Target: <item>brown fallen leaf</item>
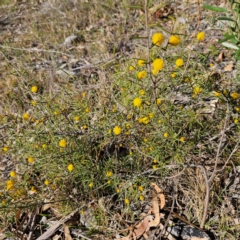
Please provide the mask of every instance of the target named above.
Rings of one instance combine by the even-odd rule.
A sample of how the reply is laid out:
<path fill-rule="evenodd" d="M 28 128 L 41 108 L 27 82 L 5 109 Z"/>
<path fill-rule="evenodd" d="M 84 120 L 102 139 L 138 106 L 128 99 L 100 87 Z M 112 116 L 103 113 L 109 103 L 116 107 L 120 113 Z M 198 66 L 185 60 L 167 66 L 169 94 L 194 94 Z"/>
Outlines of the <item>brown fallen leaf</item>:
<path fill-rule="evenodd" d="M 64 232 L 65 240 L 72 240 L 72 236 L 71 238 L 69 227 L 66 225 L 64 225 Z"/>
<path fill-rule="evenodd" d="M 153 213 L 155 217 L 153 221 L 149 222 L 148 227 L 148 228 L 153 227 L 159 226 L 158 225 L 160 222 L 160 215 L 159 206 L 157 194 L 154 192 L 153 191 L 152 207 L 152 213 Z"/>
<path fill-rule="evenodd" d="M 165 202 L 165 197 L 162 191 L 155 183 L 151 183 L 151 186 L 153 186 L 158 195 L 158 197 L 160 200 L 160 210 L 163 209 L 164 205 L 165 207 L 166 200 Z"/>
<path fill-rule="evenodd" d="M 226 72 L 231 72 L 233 69 L 233 64 L 230 64 L 226 66 L 225 65 L 224 70 Z"/>
<path fill-rule="evenodd" d="M 142 236 L 143 234 L 149 230 L 149 224 L 152 220 L 154 218 L 150 215 L 149 215 L 145 217 L 139 224 L 135 226 L 135 230 L 133 232 L 133 239 L 136 240 Z"/>

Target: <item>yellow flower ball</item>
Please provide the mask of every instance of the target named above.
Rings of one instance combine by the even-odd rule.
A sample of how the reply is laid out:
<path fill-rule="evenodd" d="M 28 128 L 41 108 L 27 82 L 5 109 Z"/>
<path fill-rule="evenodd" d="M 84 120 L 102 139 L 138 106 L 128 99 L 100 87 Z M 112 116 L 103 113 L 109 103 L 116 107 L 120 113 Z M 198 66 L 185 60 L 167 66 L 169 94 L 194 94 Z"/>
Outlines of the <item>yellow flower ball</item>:
<path fill-rule="evenodd" d="M 166 137 L 167 139 L 169 135 L 166 131 L 164 134 L 165 139 Z"/>
<path fill-rule="evenodd" d="M 171 76 L 173 78 L 177 77 L 176 76 L 176 73 L 172 73 Z"/>
<path fill-rule="evenodd" d="M 154 60 L 152 64 L 152 74 L 156 75 L 159 71 L 163 69 L 164 65 L 164 63 L 163 59 L 158 58 Z"/>
<path fill-rule="evenodd" d="M 198 95 L 203 91 L 201 90 L 203 89 L 198 86 L 197 86 L 193 89 L 193 93 L 196 95 Z"/>
<path fill-rule="evenodd" d="M 91 188 L 93 187 L 93 182 L 90 182 L 88 186 Z"/>
<path fill-rule="evenodd" d="M 5 146 L 1 149 L 5 152 L 7 152 L 9 148 L 6 146 Z"/>
<path fill-rule="evenodd" d="M 67 145 L 67 141 L 64 139 L 63 139 L 59 141 L 59 145 L 61 148 L 65 148 Z"/>
<path fill-rule="evenodd" d="M 47 187 L 50 183 L 49 180 L 45 180 L 44 183 Z"/>
<path fill-rule="evenodd" d="M 183 141 L 184 143 L 185 139 L 184 137 L 180 137 L 179 139 L 182 143 Z"/>
<path fill-rule="evenodd" d="M 144 200 L 144 196 L 142 195 L 141 194 L 139 198 L 141 202 L 142 201 Z"/>
<path fill-rule="evenodd" d="M 127 197 L 125 200 L 125 204 L 128 205 L 130 204 L 130 201 Z"/>
<path fill-rule="evenodd" d="M 6 190 L 8 191 L 9 190 L 13 190 L 14 186 L 14 181 L 12 180 L 7 180 L 6 185 Z"/>
<path fill-rule="evenodd" d="M 30 117 L 28 113 L 24 113 L 23 116 L 24 121 L 25 120 L 29 120 Z"/>
<path fill-rule="evenodd" d="M 239 98 L 240 95 L 236 92 L 234 92 L 230 94 L 231 98 L 235 100 Z"/>
<path fill-rule="evenodd" d="M 137 73 L 137 78 L 140 80 L 146 77 L 147 76 L 147 72 L 144 70 L 145 71 L 141 71 Z"/>
<path fill-rule="evenodd" d="M 140 66 L 144 66 L 146 63 L 146 61 L 141 59 L 138 60 L 138 65 Z"/>
<path fill-rule="evenodd" d="M 34 158 L 30 157 L 28 159 L 28 163 L 34 163 Z"/>
<path fill-rule="evenodd" d="M 12 171 L 11 171 L 9 175 L 11 176 L 9 177 L 15 178 L 17 176 L 16 172 Z"/>
<path fill-rule="evenodd" d="M 143 192 L 142 191 L 144 190 L 142 186 L 140 186 L 138 187 L 139 191 Z"/>
<path fill-rule="evenodd" d="M 183 59 L 180 58 L 176 60 L 176 67 L 180 67 L 184 65 L 184 63 Z"/>
<path fill-rule="evenodd" d="M 117 126 L 115 126 L 113 130 L 113 132 L 116 136 L 117 135 L 121 134 L 122 130 L 121 127 Z"/>
<path fill-rule="evenodd" d="M 214 92 L 214 96 L 219 97 L 221 96 L 221 93 L 219 92 Z"/>
<path fill-rule="evenodd" d="M 136 69 L 132 66 L 129 66 L 129 71 L 134 71 Z"/>
<path fill-rule="evenodd" d="M 145 93 L 145 92 L 142 88 L 140 91 L 139 89 L 139 94 L 142 95 L 146 94 Z"/>
<path fill-rule="evenodd" d="M 67 167 L 69 172 L 73 171 L 74 167 L 74 165 L 73 164 L 69 164 L 68 167 Z"/>
<path fill-rule="evenodd" d="M 111 171 L 107 171 L 106 175 L 107 177 L 111 177 L 113 174 L 113 172 Z"/>
<path fill-rule="evenodd" d="M 38 91 L 38 87 L 36 86 L 32 86 L 31 89 L 32 94 L 33 93 L 37 93 Z"/>
<path fill-rule="evenodd" d="M 133 105 L 136 107 L 140 107 L 142 103 L 142 99 L 137 97 L 137 99 L 136 97 L 133 101 Z"/>
<path fill-rule="evenodd" d="M 31 100 L 31 102 L 32 106 L 36 106 L 37 103 L 33 100 Z"/>
<path fill-rule="evenodd" d="M 204 41 L 205 37 L 205 33 L 203 32 L 199 32 L 197 35 L 197 39 L 200 43 L 200 41 Z"/>
<path fill-rule="evenodd" d="M 118 187 L 116 190 L 117 193 L 120 193 L 120 189 Z"/>
<path fill-rule="evenodd" d="M 152 43 L 157 46 L 159 46 L 163 43 L 164 39 L 164 37 L 162 33 L 155 33 L 154 35 L 153 33 L 152 39 Z"/>
<path fill-rule="evenodd" d="M 177 46 L 180 42 L 180 37 L 176 35 L 172 35 L 169 40 L 169 44 L 174 45 L 172 46 Z"/>
<path fill-rule="evenodd" d="M 160 105 L 162 101 L 161 100 L 159 97 L 156 101 L 156 104 L 159 105 Z"/>
<path fill-rule="evenodd" d="M 88 109 L 87 107 L 85 110 L 86 113 L 89 113 L 90 111 L 89 107 Z"/>

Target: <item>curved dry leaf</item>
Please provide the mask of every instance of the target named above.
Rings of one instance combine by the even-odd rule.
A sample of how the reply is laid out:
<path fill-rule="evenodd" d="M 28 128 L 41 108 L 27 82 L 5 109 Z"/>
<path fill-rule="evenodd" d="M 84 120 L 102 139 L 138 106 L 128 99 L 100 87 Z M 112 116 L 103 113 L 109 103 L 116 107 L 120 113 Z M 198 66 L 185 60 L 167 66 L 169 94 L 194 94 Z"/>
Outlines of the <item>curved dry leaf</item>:
<path fill-rule="evenodd" d="M 157 196 L 155 192 L 153 192 L 153 196 L 154 194 L 152 201 L 152 213 L 154 214 L 155 218 L 153 221 L 149 222 L 149 229 L 150 227 L 154 227 L 158 226 L 159 222 L 160 224 L 160 214 L 158 200 Z"/>
<path fill-rule="evenodd" d="M 149 225 L 152 220 L 153 217 L 150 215 L 149 215 L 145 217 L 139 224 L 135 226 L 135 230 L 133 232 L 133 239 L 135 240 L 139 238 L 146 232 L 149 230 Z"/>
<path fill-rule="evenodd" d="M 160 200 L 160 210 L 163 209 L 164 205 L 165 207 L 166 200 L 165 202 L 165 197 L 162 191 L 155 183 L 151 183 L 151 186 L 153 186 L 158 195 L 158 196 Z"/>

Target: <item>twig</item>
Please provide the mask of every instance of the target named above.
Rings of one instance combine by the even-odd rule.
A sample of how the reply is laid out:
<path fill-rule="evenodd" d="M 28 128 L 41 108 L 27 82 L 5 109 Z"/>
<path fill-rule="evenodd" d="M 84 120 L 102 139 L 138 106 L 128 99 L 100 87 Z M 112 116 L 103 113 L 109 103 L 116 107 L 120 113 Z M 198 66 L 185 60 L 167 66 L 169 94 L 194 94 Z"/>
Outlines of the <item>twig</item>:
<path fill-rule="evenodd" d="M 149 36 L 148 21 L 148 0 L 145 0 L 145 25 L 147 36 L 147 50 L 148 64 L 147 63 L 148 67 L 148 71 L 150 74 L 150 49 Z"/>
<path fill-rule="evenodd" d="M 42 52 L 55 53 L 62 54 L 69 57 L 73 57 L 73 55 L 67 54 L 63 52 L 59 51 L 51 50 L 40 49 L 32 48 L 25 49 L 27 48 L 18 48 L 7 46 L 0 45 L 1 48 L 10 49 L 23 51 L 32 52 Z"/>
<path fill-rule="evenodd" d="M 229 117 L 229 105 L 227 101 L 227 110 L 225 119 L 223 128 L 222 133 L 219 144 L 218 145 L 218 146 L 215 162 L 214 168 L 211 176 L 208 181 L 209 185 L 210 185 L 213 180 L 215 176 L 218 164 L 218 160 L 220 155 L 220 151 L 222 146 L 223 139 L 226 131 L 227 122 Z"/>

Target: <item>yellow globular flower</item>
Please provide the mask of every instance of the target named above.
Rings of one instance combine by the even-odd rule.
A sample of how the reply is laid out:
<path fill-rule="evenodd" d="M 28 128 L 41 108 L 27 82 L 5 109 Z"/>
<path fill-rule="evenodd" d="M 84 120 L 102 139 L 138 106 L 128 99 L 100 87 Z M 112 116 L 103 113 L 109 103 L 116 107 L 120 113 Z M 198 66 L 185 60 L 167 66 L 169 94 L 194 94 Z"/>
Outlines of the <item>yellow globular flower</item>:
<path fill-rule="evenodd" d="M 156 101 L 156 104 L 159 105 L 160 105 L 162 101 L 161 100 L 159 97 Z"/>
<path fill-rule="evenodd" d="M 54 115 L 59 115 L 60 113 L 60 111 L 59 110 L 55 110 L 54 113 Z"/>
<path fill-rule="evenodd" d="M 231 98 L 235 100 L 239 98 L 240 95 L 236 92 L 234 92 L 230 94 Z"/>
<path fill-rule="evenodd" d="M 238 119 L 234 119 L 234 123 L 238 123 Z"/>
<path fill-rule="evenodd" d="M 169 135 L 166 131 L 163 136 L 166 138 L 168 138 Z"/>
<path fill-rule="evenodd" d="M 174 45 L 172 46 L 177 46 L 180 42 L 180 37 L 176 35 L 172 35 L 169 40 L 169 44 Z"/>
<path fill-rule="evenodd" d="M 29 157 L 28 159 L 28 163 L 34 163 L 34 158 L 33 157 Z"/>
<path fill-rule="evenodd" d="M 185 139 L 184 137 L 180 137 L 179 139 L 182 143 L 183 141 L 184 143 Z"/>
<path fill-rule="evenodd" d="M 139 94 L 142 95 L 146 94 L 145 93 L 145 92 L 142 88 L 140 91 L 139 89 Z"/>
<path fill-rule="evenodd" d="M 31 192 L 35 194 L 36 192 L 37 194 L 37 189 L 33 186 L 31 188 Z"/>
<path fill-rule="evenodd" d="M 203 91 L 201 90 L 203 89 L 198 86 L 197 86 L 193 89 L 193 93 L 196 95 L 198 95 Z"/>
<path fill-rule="evenodd" d="M 175 72 L 171 74 L 171 77 L 174 78 L 176 77 L 176 73 Z"/>
<path fill-rule="evenodd" d="M 107 183 L 110 184 L 111 184 L 111 180 L 108 180 Z"/>
<path fill-rule="evenodd" d="M 142 192 L 144 189 L 141 185 L 140 187 L 139 185 L 138 190 Z"/>
<path fill-rule="evenodd" d="M 60 143 L 58 143 L 61 148 L 65 148 L 67 145 L 67 141 L 64 139 L 63 139 L 58 142 Z"/>
<path fill-rule="evenodd" d="M 74 120 L 76 123 L 79 122 L 80 118 L 80 116 L 76 116 L 75 115 Z"/>
<path fill-rule="evenodd" d="M 31 102 L 32 106 L 36 106 L 37 103 L 33 100 L 31 100 Z"/>
<path fill-rule="evenodd" d="M 47 148 L 47 144 L 42 144 L 42 148 L 45 149 Z"/>
<path fill-rule="evenodd" d="M 6 152 L 10 149 L 6 146 L 5 146 L 2 148 L 3 152 Z"/>
<path fill-rule="evenodd" d="M 1 204 L 4 206 L 5 204 L 6 206 L 6 201 L 2 200 Z"/>
<path fill-rule="evenodd" d="M 144 70 L 137 73 L 137 78 L 140 80 L 146 77 L 147 76 L 147 72 Z"/>
<path fill-rule="evenodd" d="M 221 93 L 219 92 L 214 92 L 214 96 L 216 97 L 220 97 L 221 95 Z"/>
<path fill-rule="evenodd" d="M 90 182 L 88 186 L 91 188 L 93 187 L 93 182 Z"/>
<path fill-rule="evenodd" d="M 209 67 L 213 67 L 214 65 L 215 64 L 211 63 L 210 62 Z"/>
<path fill-rule="evenodd" d="M 120 193 L 120 189 L 118 187 L 116 190 L 117 193 Z"/>
<path fill-rule="evenodd" d="M 164 65 L 164 60 L 159 58 L 158 58 L 154 60 L 152 64 L 152 74 L 155 75 L 161 70 L 163 69 Z"/>
<path fill-rule="evenodd" d="M 235 107 L 235 111 L 238 112 L 240 112 L 240 107 Z"/>
<path fill-rule="evenodd" d="M 89 113 L 90 111 L 89 107 L 88 109 L 87 107 L 85 110 L 86 113 Z"/>
<path fill-rule="evenodd" d="M 14 181 L 12 180 L 7 180 L 6 185 L 6 189 L 7 191 L 12 190 L 13 190 L 14 186 Z"/>
<path fill-rule="evenodd" d="M 175 63 L 177 68 L 183 66 L 184 64 L 184 63 L 183 59 L 179 58 L 180 59 L 177 59 Z"/>
<path fill-rule="evenodd" d="M 139 118 L 138 121 L 139 123 L 148 124 L 150 121 L 148 117 L 141 117 L 143 118 Z"/>
<path fill-rule="evenodd" d="M 149 113 L 148 115 L 150 119 L 154 118 L 154 113 Z"/>
<path fill-rule="evenodd" d="M 106 175 L 107 177 L 111 177 L 113 174 L 113 172 L 111 171 L 107 171 Z"/>
<path fill-rule="evenodd" d="M 154 33 L 152 37 L 152 43 L 157 46 L 160 46 L 163 42 L 164 41 L 164 37 L 162 33 L 157 33 L 159 32 L 155 33 Z"/>
<path fill-rule="evenodd" d="M 32 94 L 33 93 L 37 93 L 38 91 L 38 87 L 36 86 L 32 86 L 31 89 Z"/>
<path fill-rule="evenodd" d="M 140 107 L 142 104 L 142 99 L 137 97 L 137 99 L 136 97 L 133 101 L 133 105 L 136 107 Z"/>
<path fill-rule="evenodd" d="M 127 197 L 125 200 L 125 204 L 128 205 L 130 204 L 130 201 Z"/>
<path fill-rule="evenodd" d="M 113 130 L 113 132 L 116 136 L 117 135 L 121 134 L 122 130 L 121 127 L 117 126 L 115 126 Z"/>
<path fill-rule="evenodd" d="M 9 177 L 15 178 L 17 176 L 16 172 L 12 171 L 11 171 L 9 175 L 11 176 Z"/>
<path fill-rule="evenodd" d="M 129 66 L 129 71 L 134 71 L 136 69 L 132 66 Z"/>
<path fill-rule="evenodd" d="M 30 117 L 28 113 L 24 113 L 23 116 L 24 121 L 25 120 L 29 120 Z"/>
<path fill-rule="evenodd" d="M 154 159 L 153 162 L 156 163 L 157 163 L 157 159 Z"/>
<path fill-rule="evenodd" d="M 152 167 L 154 170 L 157 169 L 157 165 L 153 165 Z"/>
<path fill-rule="evenodd" d="M 50 183 L 50 181 L 46 179 L 44 182 L 44 183 L 47 187 Z"/>
<path fill-rule="evenodd" d="M 140 201 L 143 201 L 144 200 L 144 196 L 142 195 L 139 196 Z"/>
<path fill-rule="evenodd" d="M 86 92 L 82 92 L 82 97 L 86 97 L 87 93 Z"/>
<path fill-rule="evenodd" d="M 140 66 L 144 66 L 146 63 L 146 61 L 141 59 L 138 60 L 138 65 Z"/>
<path fill-rule="evenodd" d="M 69 164 L 67 168 L 69 172 L 72 172 L 74 168 L 74 165 L 73 164 Z"/>
<path fill-rule="evenodd" d="M 196 37 L 199 42 L 202 41 L 204 41 L 205 37 L 205 33 L 204 32 L 200 32 L 196 35 L 198 36 Z"/>

